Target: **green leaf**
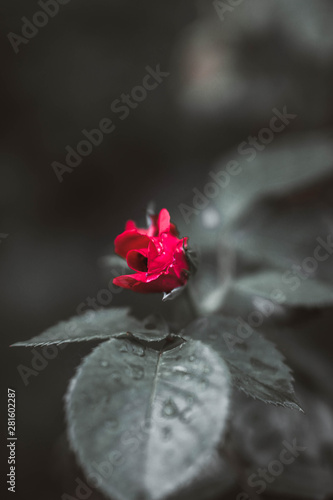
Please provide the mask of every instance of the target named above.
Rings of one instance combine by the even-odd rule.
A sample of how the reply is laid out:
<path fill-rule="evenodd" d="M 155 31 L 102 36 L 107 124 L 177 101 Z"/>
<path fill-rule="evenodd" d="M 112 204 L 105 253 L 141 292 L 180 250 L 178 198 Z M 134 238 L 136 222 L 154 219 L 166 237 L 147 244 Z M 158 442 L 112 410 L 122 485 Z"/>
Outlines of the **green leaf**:
<path fill-rule="evenodd" d="M 272 343 L 264 338 L 240 318 L 233 318 L 217 316 L 212 316 L 205 318 L 201 318 L 189 324 L 180 334 L 185 339 L 199 340 L 213 348 L 228 365 L 231 375 L 233 385 L 254 398 L 270 403 L 301 410 L 295 397 L 292 383 L 293 379 L 289 369 L 284 362 L 284 358 Z"/>
<path fill-rule="evenodd" d="M 309 274 L 324 281 L 333 281 L 332 250 L 329 250 L 333 232 L 333 222 L 332 213 L 333 207 L 331 193 L 325 195 L 321 188 L 316 195 L 315 199 L 307 200 L 309 193 L 303 192 L 299 201 L 286 198 L 258 203 L 252 206 L 249 211 L 233 222 L 228 239 L 244 256 L 260 263 L 264 263 L 295 272 L 292 266 L 296 265 L 303 274 Z M 332 184 L 327 185 L 331 188 Z"/>
<path fill-rule="evenodd" d="M 290 448 L 295 450 L 294 459 L 273 482 L 268 484 L 266 493 L 277 498 L 321 499 L 328 498 L 333 492 L 333 467 L 330 461 L 325 458 L 333 454 L 333 441 L 327 437 L 332 436 L 333 418 L 330 405 L 318 393 L 316 388 L 314 392 L 302 390 L 301 394 L 304 404 L 308 411 L 305 415 L 298 412 L 286 412 L 284 408 L 270 405 L 259 408 L 256 402 L 239 394 L 233 401 L 234 417 L 230 423 L 228 438 L 229 445 L 242 464 L 246 464 L 246 478 L 257 472 L 259 468 L 266 468 L 280 456 L 282 451 Z"/>
<path fill-rule="evenodd" d="M 132 340 L 113 339 L 100 345 L 84 360 L 71 384 L 67 397 L 67 415 L 70 441 L 89 479 L 95 477 L 96 484 L 106 495 L 122 500 L 162 498 L 197 478 L 200 468 L 210 461 L 216 447 L 219 443 L 226 423 L 229 403 L 229 372 L 223 361 L 208 347 L 199 342 L 189 341 L 163 352 L 155 351 Z"/>
<path fill-rule="evenodd" d="M 232 277 L 235 270 L 236 260 L 235 250 L 231 249 L 224 243 L 218 242 L 217 251 L 215 242 L 215 252 L 204 252 L 201 257 L 200 266 L 198 271 L 192 282 L 192 295 L 196 304 L 196 308 L 200 311 L 200 315 L 205 315 L 215 313 L 220 309 L 226 297 L 233 279 Z"/>
<path fill-rule="evenodd" d="M 33 346 L 55 344 L 67 342 L 87 341 L 122 336 L 127 333 L 135 333 L 137 337 L 149 341 L 154 341 L 161 340 L 167 336 L 169 332 L 166 322 L 161 318 L 157 316 L 150 316 L 143 320 L 139 320 L 133 317 L 129 313 L 129 308 L 112 308 L 98 311 L 90 311 L 80 316 L 75 316 L 48 329 L 43 333 L 29 340 L 15 343 L 14 346 Z"/>
<path fill-rule="evenodd" d="M 333 287 L 320 281 L 308 278 L 308 279 L 297 278 L 296 275 L 284 275 L 285 271 L 280 272 L 274 271 L 262 271 L 262 272 L 241 278 L 235 281 L 231 287 L 234 291 L 256 296 L 264 297 L 274 302 L 278 302 L 278 304 L 297 307 L 319 307 L 328 306 L 333 304 Z"/>
<path fill-rule="evenodd" d="M 249 204 L 265 196 L 285 194 L 307 186 L 322 178 L 332 175 L 333 144 L 331 139 L 317 133 L 308 133 L 292 139 L 288 138 L 283 141 L 269 145 L 267 149 L 257 154 L 251 162 L 247 156 L 237 157 L 239 173 L 231 178 L 227 187 L 221 189 L 221 195 L 217 202 L 223 217 L 227 222 L 237 216 L 247 208 Z M 224 158 L 220 168 L 215 169 L 217 175 L 228 163 L 229 158 Z M 235 156 L 230 159 L 235 161 Z"/>
<path fill-rule="evenodd" d="M 185 289 L 185 285 L 173 289 L 171 292 L 166 293 L 165 291 L 163 294 L 162 301 L 164 302 L 169 300 L 173 300 L 178 297 L 179 297 L 180 294 L 183 293 L 184 289 Z"/>

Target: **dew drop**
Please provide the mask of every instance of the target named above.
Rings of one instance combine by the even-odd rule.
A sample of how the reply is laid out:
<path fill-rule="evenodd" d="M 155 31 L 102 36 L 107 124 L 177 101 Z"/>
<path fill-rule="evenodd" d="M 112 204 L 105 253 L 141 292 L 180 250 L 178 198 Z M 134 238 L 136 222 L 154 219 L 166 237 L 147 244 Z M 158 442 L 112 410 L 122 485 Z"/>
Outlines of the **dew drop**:
<path fill-rule="evenodd" d="M 188 358 L 190 362 L 194 362 L 196 359 L 197 358 L 193 355 L 192 355 Z"/>
<path fill-rule="evenodd" d="M 182 366 L 178 365 L 180 366 L 175 366 L 173 369 L 174 372 L 178 372 L 184 374 L 188 373 L 186 368 Z"/>
<path fill-rule="evenodd" d="M 182 376 L 185 381 L 187 381 L 191 380 L 192 376 L 185 367 L 181 366 L 175 366 L 173 369 L 173 373 L 175 373 Z"/>
<path fill-rule="evenodd" d="M 122 343 L 119 348 L 119 352 L 122 352 L 127 353 L 128 351 L 128 345 L 126 343 Z"/>
<path fill-rule="evenodd" d="M 141 346 L 136 346 L 134 353 L 139 356 L 141 357 L 145 356 L 145 347 Z"/>
<path fill-rule="evenodd" d="M 101 366 L 104 367 L 105 367 L 109 366 L 109 362 L 105 360 L 102 360 L 101 362 Z"/>
<path fill-rule="evenodd" d="M 172 399 L 168 399 L 170 400 L 165 401 L 162 410 L 162 415 L 169 418 L 172 417 L 176 416 L 178 414 L 178 410 L 177 406 Z"/>
<path fill-rule="evenodd" d="M 144 375 L 144 370 L 141 366 L 137 365 L 129 365 L 128 373 L 133 379 L 138 380 L 142 379 Z"/>

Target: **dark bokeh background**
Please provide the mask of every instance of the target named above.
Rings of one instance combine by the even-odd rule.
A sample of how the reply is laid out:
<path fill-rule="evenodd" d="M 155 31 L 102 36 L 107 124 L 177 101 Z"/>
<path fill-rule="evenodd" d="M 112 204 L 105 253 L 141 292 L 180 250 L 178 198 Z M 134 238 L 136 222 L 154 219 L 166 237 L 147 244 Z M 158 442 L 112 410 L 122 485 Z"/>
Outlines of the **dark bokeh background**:
<path fill-rule="evenodd" d="M 21 35 L 23 15 L 30 20 L 41 7 L 33 0 L 4 0 L 1 6 L 1 32 L 2 90 L 0 94 L 2 125 L 0 137 L 0 199 L 2 204 L 0 233 L 8 235 L 0 240 L 2 327 L 1 365 L 5 370 L 1 399 L 6 404 L 6 387 L 16 388 L 17 397 L 17 498 L 59 499 L 63 492 L 72 493 L 77 470 L 67 448 L 62 400 L 67 384 L 82 356 L 90 351 L 91 345 L 69 346 L 37 376 L 31 376 L 26 387 L 16 369 L 21 364 L 31 367 L 31 349 L 8 350 L 8 344 L 34 336 L 47 327 L 74 314 L 78 305 L 88 297 L 94 297 L 111 279 L 98 267 L 98 258 L 112 252 L 114 239 L 129 217 L 143 223 L 146 206 L 153 199 L 160 208 L 166 205 L 184 235 L 188 228 L 177 207 L 181 203 L 191 203 L 192 188 L 204 186 L 213 164 L 251 134 L 255 134 L 270 121 L 273 108 L 286 108 L 298 117 L 276 141 L 289 134 L 315 130 L 326 136 L 333 124 L 332 79 L 333 73 L 333 7 L 332 2 L 247 0 L 225 13 L 225 19 L 220 19 L 212 1 L 155 1 L 71 0 L 26 44 L 20 44 L 16 55 L 6 35 L 11 32 Z M 51 164 L 55 161 L 64 162 L 66 145 L 74 147 L 83 139 L 82 130 L 95 128 L 104 117 L 113 119 L 116 129 L 59 183 Z M 141 83 L 148 66 L 155 68 L 157 64 L 170 75 L 122 121 L 109 109 L 112 102 Z M 114 297 L 113 304 L 127 303 L 128 293 L 124 292 Z M 139 297 L 136 306 L 140 313 L 142 302 Z"/>

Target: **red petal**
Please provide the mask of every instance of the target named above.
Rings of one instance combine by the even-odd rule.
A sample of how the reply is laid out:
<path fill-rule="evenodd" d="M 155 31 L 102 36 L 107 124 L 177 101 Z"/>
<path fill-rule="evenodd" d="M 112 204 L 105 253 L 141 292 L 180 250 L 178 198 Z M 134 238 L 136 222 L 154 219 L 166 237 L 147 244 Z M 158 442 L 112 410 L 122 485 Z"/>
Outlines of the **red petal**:
<path fill-rule="evenodd" d="M 148 236 L 140 234 L 135 230 L 129 230 L 131 231 L 126 231 L 117 236 L 115 240 L 115 252 L 122 257 L 126 258 L 127 253 L 131 250 L 136 249 L 141 249 L 148 248 L 148 246 L 150 239 Z"/>
<path fill-rule="evenodd" d="M 174 253 L 174 261 L 172 265 L 173 268 L 176 275 L 179 279 L 183 280 L 185 275 L 183 270 L 189 270 L 190 267 L 185 254 L 184 250 L 187 246 L 187 239 L 189 238 L 183 238 L 183 239 L 179 241 L 176 251 Z"/>
<path fill-rule="evenodd" d="M 133 230 L 137 229 L 135 222 L 132 220 L 128 220 L 126 223 L 125 227 L 125 231 Z"/>
<path fill-rule="evenodd" d="M 114 278 L 113 283 L 118 286 L 137 292 L 142 293 L 160 293 L 164 292 L 168 293 L 174 289 L 184 284 L 185 284 L 186 280 L 180 281 L 173 273 L 165 274 L 157 274 L 150 276 L 145 273 L 138 273 L 131 275 L 125 275 Z"/>
<path fill-rule="evenodd" d="M 159 235 L 162 233 L 169 232 L 170 228 L 170 217 L 169 213 L 166 209 L 162 209 L 159 214 L 158 219 L 158 227 Z"/>
<path fill-rule="evenodd" d="M 147 250 L 132 250 L 128 252 L 126 257 L 127 263 L 130 268 L 134 270 L 143 272 L 147 272 L 148 269 L 147 264 Z"/>
<path fill-rule="evenodd" d="M 158 236 L 158 216 L 156 215 L 150 215 L 151 223 L 148 229 L 146 234 L 151 237 L 156 236 Z"/>

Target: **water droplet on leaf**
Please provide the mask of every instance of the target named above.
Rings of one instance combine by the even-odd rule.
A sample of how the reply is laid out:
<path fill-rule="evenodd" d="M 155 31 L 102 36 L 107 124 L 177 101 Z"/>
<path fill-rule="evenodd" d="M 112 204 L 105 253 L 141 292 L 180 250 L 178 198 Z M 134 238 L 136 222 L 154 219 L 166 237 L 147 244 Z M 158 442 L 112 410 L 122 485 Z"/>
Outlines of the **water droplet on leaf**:
<path fill-rule="evenodd" d="M 134 355 L 135 354 L 141 357 L 145 356 L 145 347 L 143 346 L 136 346 L 134 351 Z"/>
<path fill-rule="evenodd" d="M 172 417 L 176 416 L 178 413 L 178 408 L 177 406 L 171 398 L 164 403 L 162 410 L 162 415 L 169 418 Z"/>
<path fill-rule="evenodd" d="M 186 373 L 184 374 L 188 373 L 186 368 L 180 365 L 179 366 L 175 366 L 173 369 L 174 373 L 175 372 Z"/>
<path fill-rule="evenodd" d="M 144 374 L 144 370 L 141 366 L 137 365 L 129 365 L 128 372 L 131 377 L 136 380 L 139 380 L 143 378 Z"/>
<path fill-rule="evenodd" d="M 119 348 L 119 352 L 127 353 L 128 351 L 128 347 L 127 343 L 122 343 Z"/>

